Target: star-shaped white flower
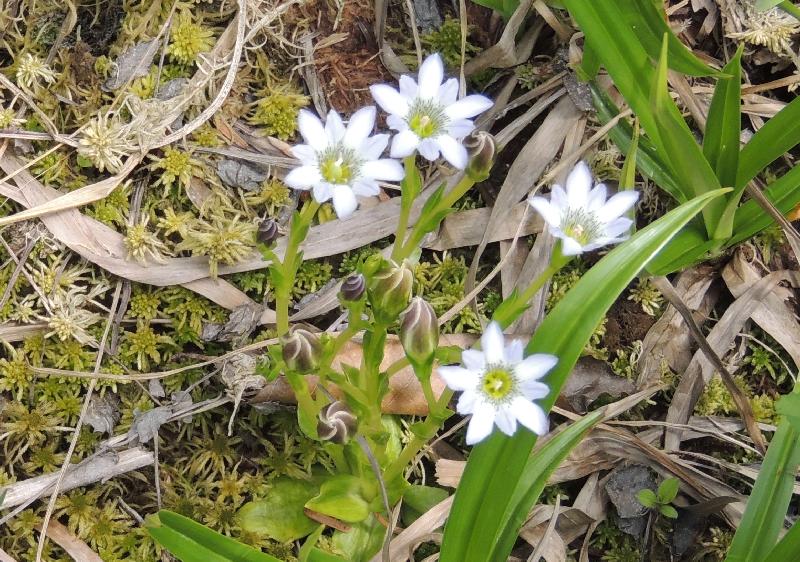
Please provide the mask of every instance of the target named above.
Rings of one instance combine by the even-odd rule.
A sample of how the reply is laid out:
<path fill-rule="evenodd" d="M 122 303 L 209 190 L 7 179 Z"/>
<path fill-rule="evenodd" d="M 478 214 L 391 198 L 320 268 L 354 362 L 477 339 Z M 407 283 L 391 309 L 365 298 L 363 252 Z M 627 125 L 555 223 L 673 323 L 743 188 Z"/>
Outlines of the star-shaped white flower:
<path fill-rule="evenodd" d="M 459 141 L 475 129 L 471 119 L 494 105 L 491 100 L 481 95 L 470 95 L 458 100 L 458 80 L 454 78 L 444 81 L 444 67 L 440 54 L 432 54 L 420 66 L 418 74 L 419 83 L 409 76 L 400 76 L 399 91 L 386 84 L 372 85 L 370 89 L 374 99 L 381 108 L 388 113 L 387 124 L 399 133 L 392 140 L 391 157 L 402 158 L 417 152 L 432 162 L 441 155 L 456 168 L 464 170 L 468 161 L 467 151 Z"/>
<path fill-rule="evenodd" d="M 566 191 L 558 184 L 552 187 L 550 200 L 540 196 L 530 197 L 528 201 L 550 226 L 554 235 L 562 240 L 562 254 L 567 255 L 576 255 L 596 249 L 606 245 L 618 243 L 628 238 L 627 232 L 633 223 L 631 219 L 622 216 L 637 203 L 639 195 L 635 190 L 622 191 L 607 199 L 607 188 L 602 182 L 592 188 L 593 180 L 590 169 L 585 162 L 579 162 L 570 173 L 566 182 Z"/>
<path fill-rule="evenodd" d="M 295 145 L 292 149 L 293 154 L 302 164 L 288 173 L 284 180 L 287 185 L 295 189 L 312 190 L 314 199 L 320 203 L 331 200 L 339 218 L 346 218 L 354 212 L 358 204 L 356 196 L 374 196 L 379 194 L 378 181 L 398 182 L 404 178 L 404 169 L 398 161 L 390 158 L 379 158 L 388 144 L 389 134 L 372 135 L 376 117 L 375 106 L 369 106 L 354 112 L 346 127 L 337 111 L 330 110 L 324 123 L 310 111 L 301 110 L 298 119 L 298 128 L 306 144 Z"/>
<path fill-rule="evenodd" d="M 462 352 L 462 366 L 441 366 L 437 371 L 451 389 L 463 392 L 457 404 L 457 410 L 461 415 L 472 414 L 466 437 L 466 443 L 470 445 L 480 442 L 490 434 L 495 424 L 504 433 L 510 436 L 515 433 L 518 422 L 538 435 L 546 434 L 549 425 L 547 416 L 542 408 L 532 401 L 548 396 L 550 388 L 539 380 L 557 364 L 557 357 L 545 354 L 535 354 L 523 359 L 523 343 L 517 339 L 506 346 L 501 328 L 496 322 L 491 322 L 481 338 L 481 350 L 468 349 Z"/>

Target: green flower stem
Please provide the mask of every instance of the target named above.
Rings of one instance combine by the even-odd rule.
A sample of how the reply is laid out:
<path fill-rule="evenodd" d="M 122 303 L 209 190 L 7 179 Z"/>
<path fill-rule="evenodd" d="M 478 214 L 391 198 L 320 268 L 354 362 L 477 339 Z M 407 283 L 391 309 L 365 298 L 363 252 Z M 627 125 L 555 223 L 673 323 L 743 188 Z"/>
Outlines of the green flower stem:
<path fill-rule="evenodd" d="M 406 234 L 410 212 L 417 194 L 401 192 L 401 206 L 391 258 L 395 261 L 399 261 L 398 258 L 402 250 Z M 418 173 L 416 169 L 416 159 L 415 154 L 404 158 L 404 165 L 406 177 L 410 177 L 412 173 Z"/>
<path fill-rule="evenodd" d="M 384 473 L 384 480 L 389 487 L 396 478 L 401 478 L 406 468 L 425 445 L 436 433 L 451 413 L 446 408 L 454 392 L 446 386 L 438 400 L 434 402 L 434 407 L 426 418 L 414 432 L 414 436 L 405 446 L 396 460 L 389 465 Z"/>
<path fill-rule="evenodd" d="M 287 371 L 285 377 L 292 388 L 296 397 L 298 406 L 309 418 L 315 417 L 317 412 L 317 408 L 310 392 L 307 381 L 304 376 L 297 373 Z"/>
<path fill-rule="evenodd" d="M 466 173 L 461 179 L 439 202 L 431 212 L 433 216 L 449 209 L 464 196 L 469 189 L 475 184 L 475 178 Z M 399 252 L 393 252 L 393 257 L 397 263 L 407 258 L 411 253 L 419 247 L 424 237 L 430 231 L 423 228 L 425 222 L 421 216 L 409 236 L 408 240 Z"/>
<path fill-rule="evenodd" d="M 572 258 L 572 256 L 564 256 L 561 251 L 561 247 L 559 242 L 554 249 L 549 266 L 520 294 L 520 301 L 524 303 L 529 302 L 552 276 L 563 268 Z"/>
<path fill-rule="evenodd" d="M 404 368 L 409 365 L 408 358 L 404 356 L 393 363 L 386 369 L 385 373 L 388 378 L 392 376 Z"/>
<path fill-rule="evenodd" d="M 363 344 L 363 355 L 360 374 L 359 388 L 365 389 L 367 400 L 367 407 L 370 413 L 370 419 L 366 425 L 378 431 L 382 431 L 382 425 L 380 421 L 381 415 L 380 364 L 384 356 L 384 350 L 387 333 L 387 326 L 376 321 L 372 330 L 365 333 Z"/>
<path fill-rule="evenodd" d="M 285 253 L 279 267 L 281 271 L 281 280 L 275 287 L 276 313 L 276 329 L 279 337 L 289 332 L 289 315 L 288 311 L 291 292 L 297 272 L 301 263 L 299 256 L 299 247 L 305 239 L 314 216 L 321 205 L 312 198 L 293 218 Z"/>

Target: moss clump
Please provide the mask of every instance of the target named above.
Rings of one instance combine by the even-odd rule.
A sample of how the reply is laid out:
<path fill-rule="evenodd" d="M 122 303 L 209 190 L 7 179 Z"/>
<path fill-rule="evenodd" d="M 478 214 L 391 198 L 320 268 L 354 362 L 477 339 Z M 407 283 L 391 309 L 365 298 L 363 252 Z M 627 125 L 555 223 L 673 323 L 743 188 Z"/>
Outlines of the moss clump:
<path fill-rule="evenodd" d="M 188 226 L 183 240 L 177 247 L 177 251 L 190 251 L 193 256 L 203 256 L 208 258 L 210 272 L 213 277 L 217 276 L 219 264 L 232 265 L 251 255 L 255 247 L 256 226 L 253 222 L 244 220 L 238 215 L 228 218 L 220 214 L 214 214 L 209 221 L 198 219 L 191 222 Z"/>
<path fill-rule="evenodd" d="M 447 17 L 439 29 L 423 34 L 421 38 L 423 45 L 428 53 L 440 53 L 448 67 L 453 68 L 459 68 L 461 61 L 461 46 L 462 42 L 461 27 L 461 23 L 459 19 Z M 465 51 L 465 58 L 468 60 L 471 56 L 479 51 L 478 47 L 472 45 L 469 41 L 470 28 L 467 32 L 468 36 Z"/>
<path fill-rule="evenodd" d="M 214 44 L 212 31 L 195 22 L 192 16 L 187 12 L 183 12 L 177 17 L 177 22 L 172 28 L 170 35 L 170 42 L 167 51 L 173 61 L 186 65 L 193 64 L 201 53 L 210 51 Z"/>
<path fill-rule="evenodd" d="M 307 96 L 284 91 L 268 91 L 256 102 L 254 110 L 249 120 L 253 124 L 262 126 L 266 134 L 286 140 L 294 136 L 296 129 L 297 117 L 300 109 L 308 105 L 309 101 Z"/>

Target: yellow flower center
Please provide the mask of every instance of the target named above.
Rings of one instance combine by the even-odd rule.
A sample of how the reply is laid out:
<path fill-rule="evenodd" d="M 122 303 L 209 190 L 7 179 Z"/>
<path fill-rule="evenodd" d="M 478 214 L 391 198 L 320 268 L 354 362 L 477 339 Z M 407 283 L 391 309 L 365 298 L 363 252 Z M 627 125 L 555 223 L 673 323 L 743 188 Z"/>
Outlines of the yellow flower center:
<path fill-rule="evenodd" d="M 561 226 L 562 231 L 568 236 L 584 246 L 601 236 L 603 231 L 601 222 L 596 218 L 595 214 L 579 208 L 577 209 L 568 209 L 562 217 Z"/>
<path fill-rule="evenodd" d="M 504 366 L 497 367 L 490 367 L 485 373 L 481 382 L 481 388 L 485 395 L 495 401 L 502 401 L 515 391 L 516 380 L 512 372 Z"/>
<path fill-rule="evenodd" d="M 332 184 L 341 185 L 348 185 L 358 177 L 362 161 L 354 150 L 346 147 L 340 143 L 330 147 L 318 154 L 318 165 L 320 173 L 325 181 Z"/>
<path fill-rule="evenodd" d="M 417 99 L 411 105 L 407 119 L 408 127 L 422 139 L 438 136 L 443 132 L 449 121 L 444 112 L 444 107 L 440 104 L 432 100 L 427 100 Z"/>

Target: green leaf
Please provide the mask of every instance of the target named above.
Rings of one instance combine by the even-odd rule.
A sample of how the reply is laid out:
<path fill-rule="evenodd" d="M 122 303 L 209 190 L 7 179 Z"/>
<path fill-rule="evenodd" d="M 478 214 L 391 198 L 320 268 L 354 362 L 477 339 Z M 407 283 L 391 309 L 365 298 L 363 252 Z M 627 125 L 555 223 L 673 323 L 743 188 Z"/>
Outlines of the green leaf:
<path fill-rule="evenodd" d="M 800 394 L 792 393 L 787 395 L 781 396 L 774 406 L 777 413 L 785 417 L 788 421 L 796 430 L 800 432 Z"/>
<path fill-rule="evenodd" d="M 755 5 L 756 10 L 761 11 L 765 11 L 776 6 L 784 0 L 756 0 Z"/>
<path fill-rule="evenodd" d="M 303 537 L 314 531 L 318 524 L 305 515 L 303 509 L 306 502 L 317 494 L 319 487 L 312 482 L 294 479 L 284 476 L 274 480 L 270 487 L 268 495 L 262 500 L 247 503 L 239 510 L 238 517 L 240 526 L 243 530 L 272 538 L 281 542 L 293 541 Z"/>
<path fill-rule="evenodd" d="M 366 562 L 372 559 L 372 555 L 380 550 L 385 536 L 386 528 L 379 523 L 373 515 L 368 520 L 352 525 L 348 532 L 336 531 L 333 536 L 333 544 L 336 549 L 343 554 L 349 562 Z"/>
<path fill-rule="evenodd" d="M 652 0 L 627 0 L 623 2 L 618 2 L 632 30 L 636 35 L 646 51 L 652 58 L 657 59 L 661 49 L 662 39 L 666 33 L 668 40 L 668 45 L 670 68 L 684 74 L 695 76 L 705 76 L 716 74 L 716 70 L 710 67 L 694 55 L 679 39 L 670 29 L 663 9 L 659 9 Z M 614 0 L 594 0 L 600 5 Z"/>
<path fill-rule="evenodd" d="M 736 183 L 738 164 L 741 127 L 741 57 L 743 49 L 742 44 L 729 63 L 724 67 L 723 71 L 727 76 L 720 78 L 717 83 L 709 110 L 703 145 L 703 153 L 714 170 L 721 185 L 732 188 Z"/>
<path fill-rule="evenodd" d="M 677 496 L 679 489 L 679 480 L 676 478 L 669 478 L 662 482 L 658 489 L 657 497 L 659 503 L 664 504 L 671 503 Z"/>
<path fill-rule="evenodd" d="M 740 154 L 736 185 L 741 188 L 750 181 L 767 166 L 788 151 L 800 143 L 800 97 L 795 97 L 790 103 L 765 123 L 742 149 Z"/>
<path fill-rule="evenodd" d="M 604 258 L 588 271 L 546 317 L 527 347 L 527 353 L 549 353 L 559 357 L 559 362 L 545 379 L 552 392 L 540 404 L 547 411 L 552 407 L 571 370 L 600 321 L 625 288 L 674 235 L 713 198 L 721 195 L 723 190 L 705 194 L 673 210 L 638 232 L 627 241 L 609 252 Z M 517 527 L 505 525 L 507 511 L 512 503 L 537 437 L 533 433 L 521 428 L 512 438 L 497 432 L 473 449 L 455 496 L 454 504 L 445 528 L 440 561 L 445 562 L 467 562 L 506 559 L 509 553 L 492 550 L 505 537 L 516 537 Z M 517 505 L 517 510 L 529 509 L 534 498 L 527 497 L 526 501 Z"/>
<path fill-rule="evenodd" d="M 254 548 L 222 535 L 181 515 L 162 509 L 158 514 L 158 522 L 154 524 L 149 524 L 147 530 L 154 539 L 174 556 L 183 562 L 281 562 L 281 561 Z"/>
<path fill-rule="evenodd" d="M 782 419 L 769 446 L 750 496 L 747 502 L 745 512 L 735 534 L 726 558 L 725 562 L 762 562 L 774 546 L 783 527 L 788 507 L 792 497 L 795 473 L 800 463 L 800 433 L 787 419 Z"/>
<path fill-rule="evenodd" d="M 305 507 L 312 510 L 344 521 L 353 523 L 365 520 L 369 515 L 369 507 L 367 501 L 360 495 L 361 482 L 358 477 L 348 474 L 338 474 L 327 480 L 321 485 L 319 494 L 306 503 Z"/>
<path fill-rule="evenodd" d="M 644 506 L 648 508 L 654 508 L 658 503 L 658 499 L 655 493 L 651 490 L 647 488 L 637 491 L 637 497 L 638 501 Z"/>
<path fill-rule="evenodd" d="M 676 509 L 671 505 L 660 505 L 659 508 L 660 513 L 666 517 L 671 519 L 675 519 L 678 517 L 678 513 Z"/>
<path fill-rule="evenodd" d="M 403 494 L 403 519 L 406 526 L 410 524 L 425 512 L 448 497 L 448 492 L 441 488 L 419 485 L 412 485 L 407 488 Z"/>
<path fill-rule="evenodd" d="M 786 562 L 800 559 L 800 524 L 795 523 L 784 536 L 770 552 L 764 562 Z"/>

